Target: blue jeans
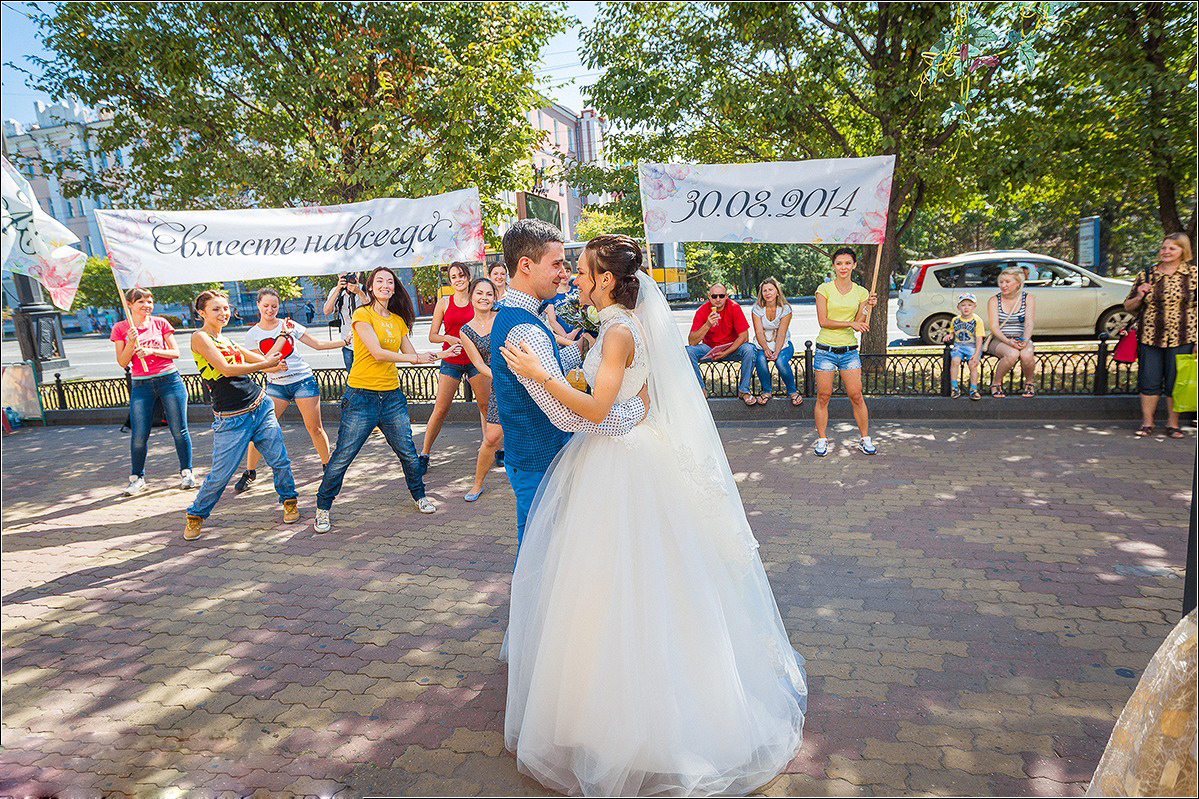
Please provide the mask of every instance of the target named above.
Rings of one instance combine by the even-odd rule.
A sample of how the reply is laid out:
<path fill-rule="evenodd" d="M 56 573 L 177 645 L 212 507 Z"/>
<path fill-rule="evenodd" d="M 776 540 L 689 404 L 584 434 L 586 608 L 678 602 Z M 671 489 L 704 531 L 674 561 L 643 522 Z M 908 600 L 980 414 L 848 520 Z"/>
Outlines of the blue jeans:
<path fill-rule="evenodd" d="M 1180 354 L 1191 354 L 1193 344 L 1184 344 L 1169 348 L 1152 346 L 1141 343 L 1138 347 L 1138 393 L 1147 396 L 1172 396 L 1177 373 L 1176 356 Z"/>
<path fill-rule="evenodd" d="M 862 366 L 859 351 L 855 349 L 844 353 L 834 353 L 827 350 L 815 349 L 814 354 L 813 365 L 814 371 L 841 371 L 860 370 Z"/>
<path fill-rule="evenodd" d="M 352 348 L 344 347 L 341 350 L 343 356 L 343 360 L 347 374 L 351 369 L 354 358 L 354 352 Z"/>
<path fill-rule="evenodd" d="M 789 395 L 796 393 L 796 382 L 791 362 L 794 352 L 794 344 L 788 343 L 779 353 L 775 363 L 780 377 Z M 755 368 L 764 393 L 768 394 L 772 393 L 772 385 L 769 364 L 764 350 L 755 348 Z"/>
<path fill-rule="evenodd" d="M 187 514 L 207 518 L 235 473 L 246 454 L 248 445 L 252 442 L 273 470 L 273 481 L 280 502 L 298 497 L 290 462 L 284 443 L 281 429 L 275 416 L 272 403 L 264 398 L 257 408 L 245 414 L 229 418 L 215 418 L 213 424 L 213 464 Z"/>
<path fill-rule="evenodd" d="M 327 465 L 317 495 L 317 509 L 329 510 L 341 489 L 346 471 L 376 426 L 380 429 L 392 449 L 399 458 L 407 486 L 413 498 L 418 500 L 426 495 L 418 459 L 418 452 L 413 441 L 406 398 L 400 389 L 380 391 L 347 387 L 341 405 L 341 415 L 336 446 Z"/>
<path fill-rule="evenodd" d="M 187 424 L 187 391 L 180 375 L 176 370 L 170 373 L 150 378 L 133 380 L 130 395 L 131 461 L 131 475 L 144 477 L 153 410 L 156 398 L 161 400 L 170 431 L 174 439 L 180 470 L 192 468 L 192 445 Z"/>
<path fill-rule="evenodd" d="M 516 500 L 517 530 L 518 556 L 529 511 L 542 479 L 545 475 L 546 471 L 528 471 L 518 469 L 506 462 L 504 467 L 512 487 Z"/>
<path fill-rule="evenodd" d="M 753 345 L 747 342 L 717 361 L 740 361 L 741 366 L 738 387 L 738 393 L 749 393 L 751 387 L 755 357 L 755 349 Z M 696 376 L 701 386 L 705 388 L 699 367 L 700 360 L 714 348 L 702 343 L 685 348 L 691 361 Z"/>

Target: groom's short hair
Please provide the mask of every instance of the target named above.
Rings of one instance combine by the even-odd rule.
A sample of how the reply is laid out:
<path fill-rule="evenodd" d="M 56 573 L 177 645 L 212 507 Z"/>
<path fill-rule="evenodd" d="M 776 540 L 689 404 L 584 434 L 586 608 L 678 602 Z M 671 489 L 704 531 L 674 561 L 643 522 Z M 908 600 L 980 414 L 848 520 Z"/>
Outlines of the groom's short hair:
<path fill-rule="evenodd" d="M 506 267 L 509 275 L 514 275 L 521 258 L 526 257 L 535 262 L 539 262 L 549 243 L 565 243 L 565 238 L 559 229 L 553 225 L 540 219 L 529 218 L 518 220 L 505 233 L 502 240 L 502 248 Z"/>

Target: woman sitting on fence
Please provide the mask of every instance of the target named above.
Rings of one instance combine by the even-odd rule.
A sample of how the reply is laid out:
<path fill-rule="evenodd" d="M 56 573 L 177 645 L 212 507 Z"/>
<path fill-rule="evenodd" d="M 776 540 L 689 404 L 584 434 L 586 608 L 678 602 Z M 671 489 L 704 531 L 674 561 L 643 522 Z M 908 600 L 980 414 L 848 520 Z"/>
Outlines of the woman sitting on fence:
<path fill-rule="evenodd" d="M 868 414 L 862 391 L 861 364 L 856 333 L 867 332 L 870 309 L 877 303 L 877 295 L 852 281 L 852 274 L 857 265 L 856 253 L 850 247 L 842 247 L 833 253 L 834 280 L 817 287 L 815 298 L 818 321 L 821 329 L 816 340 L 814 358 L 814 372 L 817 394 L 814 416 L 818 439 L 813 450 L 817 456 L 826 456 L 830 450 L 827 438 L 828 407 L 833 389 L 834 375 L 838 373 L 851 403 L 860 436 L 857 448 L 869 456 L 878 452 L 868 433 Z"/>
<path fill-rule="evenodd" d="M 430 343 L 441 343 L 444 352 L 457 347 L 458 355 L 444 354 L 439 369 L 437 390 L 434 407 L 427 423 L 419 459 L 422 472 L 427 471 L 432 448 L 460 385 L 464 379 L 470 384 L 479 405 L 481 420 L 486 414 L 485 380 L 461 349 L 460 328 L 476 316 L 470 298 L 471 275 L 467 265 L 455 261 L 447 270 L 453 293 L 438 300 L 433 313 L 429 336 Z"/>
<path fill-rule="evenodd" d="M 265 286 L 257 292 L 257 305 L 260 315 L 259 322 L 247 330 L 244 341 L 247 349 L 264 353 L 272 349 L 280 338 L 284 339 L 281 352 L 283 360 L 275 369 L 266 370 L 266 392 L 273 404 L 278 419 L 293 400 L 301 415 L 309 435 L 324 467 L 330 456 L 329 441 L 321 420 L 320 407 L 320 391 L 312 368 L 294 349 L 297 340 L 316 350 L 340 349 L 348 345 L 344 339 L 321 341 L 291 319 L 279 320 L 280 297 L 276 289 Z M 235 491 L 243 493 L 256 478 L 256 467 L 262 457 L 252 443 L 248 449 L 246 469 L 234 486 Z"/>
<path fill-rule="evenodd" d="M 775 364 L 793 406 L 802 405 L 802 395 L 797 391 L 795 378 L 791 363 L 794 352 L 789 330 L 793 316 L 791 307 L 787 303 L 777 279 L 769 276 L 760 284 L 757 300 L 751 311 L 753 326 L 752 342 L 755 349 L 755 367 L 763 392 L 757 399 L 757 405 L 764 405 L 771 399 L 772 387 L 769 364 Z"/>
<path fill-rule="evenodd" d="M 1195 353 L 1197 340 L 1195 267 L 1192 262 L 1191 241 L 1185 233 L 1169 234 L 1163 241 L 1156 265 L 1139 273 L 1124 305 L 1127 310 L 1138 313 L 1139 320 L 1138 361 L 1138 384 L 1143 424 L 1135 433 L 1139 438 L 1154 434 L 1154 417 L 1161 395 L 1166 397 L 1167 419 L 1164 433 L 1170 438 L 1183 438 L 1178 412 L 1174 408 L 1172 396 L 1177 372 L 1176 359 L 1179 354 Z"/>
<path fill-rule="evenodd" d="M 370 273 L 365 290 L 371 303 L 353 312 L 354 359 L 343 400 L 337 442 L 318 490 L 315 532 L 324 533 L 331 529 L 330 508 L 341 489 L 346 471 L 373 430 L 378 427 L 400 461 L 408 489 L 420 513 L 434 513 L 437 507 L 427 498 L 417 450 L 413 441 L 406 398 L 400 388 L 396 363 L 432 364 L 441 358 L 459 354 L 461 348 L 457 345 L 436 353 L 416 353 L 408 335 L 415 318 L 415 310 L 407 292 L 391 269 L 380 266 Z"/>
<path fill-rule="evenodd" d="M 174 362 L 180 355 L 174 335 L 175 329 L 165 318 L 152 316 L 155 300 L 148 289 L 132 288 L 124 294 L 132 323 L 123 319 L 113 327 L 109 339 L 116 343 L 116 358 L 119 365 L 132 370 L 132 385 L 130 390 L 131 472 L 124 494 L 130 497 L 146 489 L 144 475 L 155 399 L 160 401 L 174 441 L 180 469 L 180 489 L 192 489 L 196 484 L 192 471 L 192 445 L 187 423 L 187 390 Z"/>
<path fill-rule="evenodd" d="M 290 523 L 300 519 L 294 479 L 280 428 L 272 405 L 265 401 L 267 393 L 249 376 L 254 372 L 272 369 L 280 364 L 284 338 L 279 338 L 266 354 L 240 347 L 222 335 L 222 329 L 229 323 L 230 311 L 227 295 L 221 291 L 206 291 L 197 296 L 194 305 L 203 322 L 202 328 L 191 335 L 191 349 L 195 362 L 212 398 L 214 415 L 213 464 L 187 514 L 184 538 L 190 540 L 200 537 L 203 522 L 214 508 L 251 442 L 255 444 L 273 470 L 274 486 L 284 510 L 283 521 Z"/>
<path fill-rule="evenodd" d="M 495 286 L 489 278 L 478 278 L 472 282 L 470 289 L 471 302 L 475 312 L 474 318 L 461 328 L 463 350 L 477 369 L 486 379 L 486 396 L 478 395 L 486 407 L 482 442 L 478 452 L 474 482 L 464 499 L 469 502 L 476 501 L 481 495 L 486 475 L 493 465 L 502 465 L 503 450 L 498 449 L 503 440 L 503 431 L 500 423 L 495 395 L 491 390 L 490 348 L 490 335 L 495 315 Z"/>
<path fill-rule="evenodd" d="M 1037 393 L 1035 384 L 1037 364 L 1032 339 L 1035 316 L 1035 300 L 1023 288 L 1026 275 L 1021 267 L 1010 267 L 1001 271 L 997 278 L 999 292 L 988 299 L 988 329 L 992 332 L 987 341 L 987 351 L 999 359 L 995 367 L 990 386 L 991 397 L 1005 398 L 1002 385 L 1004 377 L 1019 360 L 1021 366 L 1021 376 L 1024 383 L 1022 397 L 1031 398 Z"/>

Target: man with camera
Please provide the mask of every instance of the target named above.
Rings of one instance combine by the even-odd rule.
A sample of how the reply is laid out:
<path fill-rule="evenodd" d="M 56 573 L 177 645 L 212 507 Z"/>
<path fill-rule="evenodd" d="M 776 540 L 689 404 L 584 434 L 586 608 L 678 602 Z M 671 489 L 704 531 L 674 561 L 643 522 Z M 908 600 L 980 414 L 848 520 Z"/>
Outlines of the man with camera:
<path fill-rule="evenodd" d="M 343 333 L 352 329 L 352 317 L 356 308 L 369 305 L 369 299 L 361 287 L 357 273 L 349 272 L 340 275 L 337 283 L 330 291 L 323 307 L 323 314 L 334 317 L 330 320 L 330 326 L 338 328 Z M 349 372 L 354 359 L 351 338 L 342 351 L 346 371 Z"/>

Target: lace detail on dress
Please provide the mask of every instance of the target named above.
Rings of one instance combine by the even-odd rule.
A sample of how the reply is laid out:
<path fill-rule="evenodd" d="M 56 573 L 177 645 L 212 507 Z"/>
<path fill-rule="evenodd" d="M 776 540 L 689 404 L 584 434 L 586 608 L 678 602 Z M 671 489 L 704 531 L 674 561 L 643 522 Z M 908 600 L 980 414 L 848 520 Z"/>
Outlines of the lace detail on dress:
<path fill-rule="evenodd" d="M 640 325 L 630 312 L 622 306 L 614 304 L 607 307 L 599 312 L 601 322 L 596 342 L 585 358 L 582 368 L 587 384 L 594 386 L 602 357 L 603 341 L 608 331 L 618 325 L 623 325 L 631 331 L 634 339 L 634 354 L 632 364 L 626 367 L 615 401 L 618 405 L 627 401 L 638 394 L 648 378 L 649 372 L 648 358 L 644 345 Z"/>

